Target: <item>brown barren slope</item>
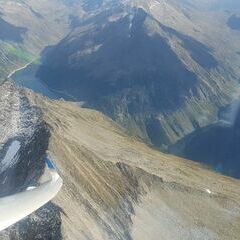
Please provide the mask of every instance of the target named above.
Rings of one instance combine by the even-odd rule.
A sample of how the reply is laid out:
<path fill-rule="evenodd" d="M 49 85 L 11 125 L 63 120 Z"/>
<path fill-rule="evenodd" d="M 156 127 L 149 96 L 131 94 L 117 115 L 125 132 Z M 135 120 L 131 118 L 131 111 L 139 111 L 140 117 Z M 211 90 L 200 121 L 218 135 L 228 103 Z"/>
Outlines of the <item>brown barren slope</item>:
<path fill-rule="evenodd" d="M 89 239 L 93 240 L 120 239 L 152 240 L 163 239 L 227 239 L 239 239 L 240 233 L 240 186 L 239 181 L 219 175 L 205 169 L 198 164 L 156 151 L 135 139 L 131 138 L 117 125 L 108 118 L 96 111 L 80 108 L 77 104 L 61 101 L 50 101 L 28 93 L 33 103 L 41 107 L 46 121 L 50 127 L 52 135 L 49 150 L 49 154 L 54 160 L 64 180 L 64 186 L 55 201 L 63 210 L 62 217 L 62 223 L 63 239 Z"/>

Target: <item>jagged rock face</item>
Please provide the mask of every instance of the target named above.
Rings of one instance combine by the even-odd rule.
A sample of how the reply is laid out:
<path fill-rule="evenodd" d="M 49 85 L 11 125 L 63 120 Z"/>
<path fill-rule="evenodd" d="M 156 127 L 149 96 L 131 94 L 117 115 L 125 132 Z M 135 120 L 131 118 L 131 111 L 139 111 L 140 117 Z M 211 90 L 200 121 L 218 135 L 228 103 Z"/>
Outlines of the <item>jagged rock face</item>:
<path fill-rule="evenodd" d="M 0 150 L 1 161 L 0 162 L 0 195 L 5 195 L 20 191 L 25 188 L 28 184 L 33 183 L 40 177 L 45 166 L 44 163 L 43 158 L 48 147 L 49 132 L 46 125 L 42 119 L 40 110 L 38 108 L 31 106 L 24 91 L 16 88 L 11 83 L 7 82 L 0 86 L 0 107 L 1 115 Z"/>
<path fill-rule="evenodd" d="M 52 203 L 48 203 L 43 207 L 38 210 L 25 219 L 15 224 L 15 225 L 0 233 L 0 239 L 3 240 L 58 240 L 62 240 L 61 227 L 61 221 L 60 210 L 57 206 Z"/>
<path fill-rule="evenodd" d="M 45 166 L 44 159 L 48 145 L 50 134 L 46 124 L 43 120 L 42 113 L 40 109 L 30 104 L 25 90 L 17 88 L 11 82 L 5 82 L 0 88 L 0 110 L 1 114 L 0 119 L 0 197 L 12 194 L 26 189 L 26 187 L 35 185 L 43 173 Z M 0 233 L 0 240 L 8 240 L 51 239 L 61 239 L 61 224 L 60 211 L 58 207 L 52 204 L 48 204 L 33 214 L 15 225 Z"/>
<path fill-rule="evenodd" d="M 64 180 L 64 185 L 62 190 L 56 198 L 55 202 L 63 209 L 62 215 L 62 231 L 63 239 L 120 240 L 154 240 L 205 239 L 238 240 L 240 232 L 239 218 L 240 214 L 239 195 L 240 191 L 239 181 L 225 177 L 209 171 L 192 162 L 169 155 L 163 154 L 150 148 L 143 143 L 127 135 L 125 130 L 102 114 L 92 110 L 80 108 L 77 104 L 60 101 L 50 101 L 40 97 L 32 96 L 32 101 L 43 109 L 45 121 L 50 125 L 51 135 L 49 150 L 50 157 L 55 161 Z"/>
<path fill-rule="evenodd" d="M 231 30 L 227 25 L 228 13 L 221 11 L 200 11 L 199 8 L 186 2 L 182 5 L 176 1 L 118 1 L 110 10 L 103 5 L 86 18 L 76 24 L 74 31 L 56 46 L 51 49 L 44 58 L 43 64 L 38 72 L 38 77 L 53 89 L 72 95 L 74 99 L 85 102 L 85 106 L 100 110 L 127 128 L 132 133 L 152 142 L 156 146 L 170 145 L 200 127 L 206 126 L 213 122 L 218 121 L 218 112 L 219 108 L 228 104 L 238 94 L 239 58 L 236 49 L 240 47 L 239 33 Z"/>

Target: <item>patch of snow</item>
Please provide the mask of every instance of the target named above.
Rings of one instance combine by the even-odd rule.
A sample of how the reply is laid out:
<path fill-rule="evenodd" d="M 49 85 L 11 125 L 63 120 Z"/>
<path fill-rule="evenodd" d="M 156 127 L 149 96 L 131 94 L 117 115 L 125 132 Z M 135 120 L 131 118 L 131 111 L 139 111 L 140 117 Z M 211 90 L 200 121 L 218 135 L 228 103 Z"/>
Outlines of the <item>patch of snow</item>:
<path fill-rule="evenodd" d="M 150 8 L 150 10 L 154 9 L 154 8 L 159 6 L 160 4 L 161 6 L 161 3 L 157 1 L 153 1 L 155 2 L 150 2 L 149 10 Z M 166 3 L 164 2 L 162 2 L 162 7 L 165 7 L 166 8 L 165 4 L 166 6 Z"/>
<path fill-rule="evenodd" d="M 134 16 L 132 15 L 130 15 L 129 18 L 129 33 L 128 37 L 131 37 L 131 31 L 132 29 Z"/>
<path fill-rule="evenodd" d="M 19 150 L 21 146 L 21 143 L 18 141 L 16 140 L 11 143 L 11 144 L 8 148 L 7 152 L 5 156 L 1 161 L 1 171 L 3 171 L 11 166 L 15 163 L 15 157 Z"/>
<path fill-rule="evenodd" d="M 212 191 L 209 189 L 205 189 L 205 190 L 208 194 L 212 194 Z"/>
<path fill-rule="evenodd" d="M 129 18 L 129 30 L 131 30 L 133 25 L 133 20 L 134 16 L 132 15 L 130 15 Z"/>
<path fill-rule="evenodd" d="M 115 22 L 124 17 L 127 15 L 127 12 L 125 12 L 123 13 L 117 14 L 109 17 L 108 20 L 110 22 Z"/>
<path fill-rule="evenodd" d="M 85 103 L 84 101 L 80 101 L 75 103 L 77 104 L 77 105 L 81 107 L 83 107 Z"/>
<path fill-rule="evenodd" d="M 30 186 L 25 190 L 29 191 L 32 190 L 36 188 L 35 186 Z"/>
<path fill-rule="evenodd" d="M 78 56 L 82 56 L 91 55 L 93 53 L 97 52 L 103 45 L 104 44 L 99 44 L 94 46 L 93 46 L 85 49 L 81 51 L 78 51 L 77 54 Z"/>

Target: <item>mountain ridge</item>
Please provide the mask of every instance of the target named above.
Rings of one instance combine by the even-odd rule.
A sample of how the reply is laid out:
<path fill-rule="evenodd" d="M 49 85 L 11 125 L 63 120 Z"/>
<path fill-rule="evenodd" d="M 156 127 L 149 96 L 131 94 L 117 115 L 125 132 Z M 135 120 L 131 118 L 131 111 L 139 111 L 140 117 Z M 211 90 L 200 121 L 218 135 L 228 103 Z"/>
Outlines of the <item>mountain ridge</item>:
<path fill-rule="evenodd" d="M 152 239 L 156 239 L 156 232 L 164 239 L 179 239 L 179 236 L 188 239 L 215 239 L 237 239 L 239 229 L 238 220 L 238 206 L 239 192 L 238 181 L 212 172 L 193 162 L 155 151 L 136 139 L 128 136 L 125 130 L 101 113 L 89 109 L 81 108 L 75 103 L 60 101 L 51 101 L 30 93 L 29 99 L 43 110 L 45 121 L 49 124 L 51 131 L 49 153 L 56 163 L 60 172 L 65 180 L 65 186 L 56 199 L 56 203 L 66 212 L 62 216 L 62 232 L 65 239 Z M 237 222 L 229 227 L 230 222 Z M 166 219 L 176 219 L 172 221 Z"/>
<path fill-rule="evenodd" d="M 103 8 L 94 13 L 77 27 L 64 39 L 44 56 L 44 60 L 37 74 L 38 77 L 53 89 L 62 90 L 81 101 L 86 102 L 86 106 L 100 110 L 129 129 L 130 133 L 141 137 L 159 147 L 171 145 L 197 128 L 206 126 L 219 120 L 218 115 L 219 109 L 231 103 L 239 94 L 238 78 L 239 70 L 238 64 L 239 56 L 235 53 L 234 46 L 220 52 L 222 44 L 221 33 L 213 32 L 220 38 L 217 42 L 212 38 L 211 31 L 216 27 L 220 27 L 213 17 L 217 17 L 222 21 L 228 14 L 215 12 L 209 15 L 210 24 L 208 29 L 203 29 L 205 23 L 200 19 L 205 12 L 196 12 L 195 8 L 191 7 L 179 9 L 178 3 L 163 1 L 150 1 L 143 3 L 139 1 L 126 1 L 111 11 Z M 230 40 L 236 40 L 236 36 L 232 34 Z M 231 56 L 232 62 L 231 67 L 228 61 Z M 152 132 L 156 132 L 156 136 L 151 136 Z M 225 32 L 229 30 L 226 25 Z M 236 46 L 240 41 L 235 41 Z M 186 11 L 192 15 L 187 15 Z M 224 53 L 224 62 L 222 57 Z"/>

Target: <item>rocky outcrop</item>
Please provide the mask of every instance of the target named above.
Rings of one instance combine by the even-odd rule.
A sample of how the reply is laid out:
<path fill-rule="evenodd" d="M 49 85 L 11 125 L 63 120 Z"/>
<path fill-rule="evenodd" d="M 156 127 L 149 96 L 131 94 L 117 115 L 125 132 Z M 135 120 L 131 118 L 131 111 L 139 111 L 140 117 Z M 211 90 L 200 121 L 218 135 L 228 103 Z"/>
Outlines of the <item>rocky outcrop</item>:
<path fill-rule="evenodd" d="M 46 125 L 42 119 L 41 112 L 38 108 L 31 106 L 23 90 L 15 88 L 10 82 L 7 82 L 0 87 L 0 100 L 1 122 L 0 147 L 0 154 L 1 158 L 0 165 L 0 196 L 9 194 L 20 191 L 30 184 L 34 184 L 42 174 L 45 166 L 43 159 L 48 147 L 49 132 Z"/>
<path fill-rule="evenodd" d="M 25 190 L 29 186 L 37 185 L 39 179 L 43 173 L 45 168 L 45 164 L 44 159 L 48 145 L 50 134 L 47 126 L 42 117 L 42 113 L 40 109 L 31 105 L 26 94 L 25 90 L 17 88 L 11 83 L 7 81 L 0 88 L 0 110 L 1 114 L 0 119 L 0 197 L 1 197 Z M 0 233 L 0 239 L 5 240 L 9 239 L 13 240 L 44 239 L 61 239 L 61 221 L 59 208 L 52 204 L 48 204 L 19 223 Z"/>
<path fill-rule="evenodd" d="M 60 210 L 57 206 L 52 203 L 48 203 L 43 207 L 38 210 L 25 219 L 8 228 L 8 229 L 0 233 L 0 239 L 3 240 L 58 240 L 62 240 L 61 227 L 61 221 Z"/>
<path fill-rule="evenodd" d="M 43 110 L 45 121 L 50 125 L 51 135 L 49 149 L 49 154 L 56 163 L 59 171 L 64 180 L 64 185 L 62 190 L 55 199 L 55 203 L 63 209 L 62 216 L 62 233 L 63 239 L 120 240 L 152 240 L 157 239 L 168 240 L 217 239 L 226 240 L 239 238 L 240 230 L 239 220 L 240 214 L 239 196 L 240 192 L 239 181 L 222 176 L 209 171 L 194 163 L 169 155 L 163 154 L 150 148 L 143 143 L 127 135 L 125 130 L 102 114 L 92 110 L 80 108 L 78 104 L 61 101 L 52 101 L 31 95 L 30 99 Z"/>
<path fill-rule="evenodd" d="M 239 181 L 216 174 L 203 168 L 198 164 L 169 155 L 163 154 L 150 148 L 143 143 L 127 135 L 121 127 L 99 112 L 80 108 L 77 104 L 60 101 L 50 101 L 27 91 L 20 90 L 9 83 L 2 85 L 6 91 L 14 90 L 17 95 L 12 93 L 11 97 L 20 95 L 27 99 L 22 110 L 15 112 L 14 107 L 9 113 L 5 111 L 6 116 L 12 113 L 20 113 L 23 117 L 25 111 L 32 114 L 30 125 L 20 124 L 25 118 L 14 117 L 20 125 L 25 127 L 22 133 L 20 127 L 12 131 L 5 127 L 5 134 L 11 137 L 15 133 L 23 137 L 16 141 L 38 134 L 31 126 L 39 126 L 46 121 L 50 127 L 51 133 L 48 153 L 57 165 L 59 172 L 64 180 L 63 188 L 52 204 L 48 204 L 17 224 L 0 233 L 0 240 L 23 240 L 60 239 L 71 240 L 75 239 L 108 240 L 152 240 L 158 237 L 164 240 L 193 239 L 206 239 L 237 240 L 240 233 L 239 219 L 240 215 L 239 195 L 240 197 Z M 41 164 L 37 164 L 39 169 L 28 169 L 31 181 L 41 172 Z M 10 169 L 18 165 L 15 161 L 6 167 Z M 25 145 L 25 151 L 35 151 L 27 148 L 35 145 Z M 16 156 L 20 162 L 21 156 L 21 150 Z M 34 178 L 31 178 L 31 173 L 35 173 Z M 33 162 L 38 160 L 36 155 Z M 12 103 L 17 103 L 16 98 Z M 39 138 L 33 138 L 35 142 Z M 16 142 L 12 146 L 18 146 Z M 39 107 L 43 112 L 42 116 Z"/>

